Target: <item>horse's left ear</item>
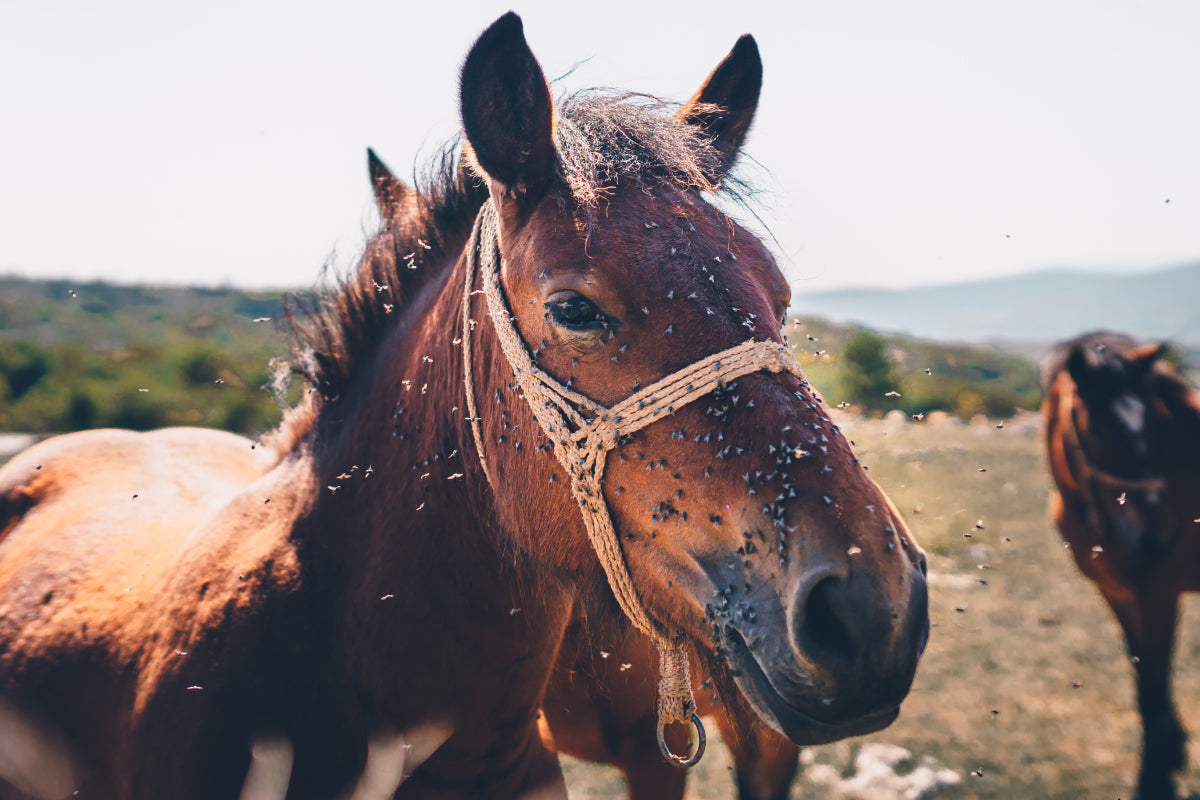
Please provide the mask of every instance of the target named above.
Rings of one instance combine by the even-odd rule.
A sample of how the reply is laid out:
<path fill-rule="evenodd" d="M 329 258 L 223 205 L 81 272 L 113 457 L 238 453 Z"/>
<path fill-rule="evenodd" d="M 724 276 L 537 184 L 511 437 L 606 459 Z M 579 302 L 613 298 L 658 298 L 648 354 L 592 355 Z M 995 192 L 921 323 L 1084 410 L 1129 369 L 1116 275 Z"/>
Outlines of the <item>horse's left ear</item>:
<path fill-rule="evenodd" d="M 556 172 L 557 157 L 553 134 L 553 104 L 547 81 L 525 38 L 520 17 L 510 11 L 498 19 L 481 35 L 468 54 L 462 70 L 460 92 L 462 120 L 467 143 L 476 163 L 489 179 L 493 195 L 532 203 L 541 200 Z"/>
<path fill-rule="evenodd" d="M 721 156 L 720 173 L 708 177 L 718 183 L 733 165 L 753 120 L 761 92 L 763 68 L 756 42 L 751 35 L 745 34 L 740 38 L 727 56 L 714 70 L 700 89 L 679 112 L 678 116 L 690 123 L 699 126 L 709 135 Z"/>
<path fill-rule="evenodd" d="M 368 147 L 368 168 L 377 205 L 383 221 L 386 226 L 390 221 L 400 211 L 402 206 L 411 195 L 413 191 L 401 181 L 397 179 L 372 149 Z"/>

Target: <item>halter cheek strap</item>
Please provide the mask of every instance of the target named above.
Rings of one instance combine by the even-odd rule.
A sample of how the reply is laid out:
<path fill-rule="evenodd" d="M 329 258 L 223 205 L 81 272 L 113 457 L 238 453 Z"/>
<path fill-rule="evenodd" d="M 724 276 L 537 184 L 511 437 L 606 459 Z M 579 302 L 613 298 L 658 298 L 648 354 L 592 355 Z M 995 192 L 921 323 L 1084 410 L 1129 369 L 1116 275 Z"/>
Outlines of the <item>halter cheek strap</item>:
<path fill-rule="evenodd" d="M 670 762 L 683 767 L 694 765 L 703 753 L 704 731 L 695 712 L 687 653 L 677 636 L 670 636 L 644 610 L 626 564 L 602 488 L 607 453 L 621 439 L 669 415 L 730 380 L 758 371 L 787 372 L 805 380 L 799 364 L 785 345 L 773 342 L 749 340 L 700 360 L 644 388 L 609 408 L 561 384 L 535 364 L 517 328 L 499 282 L 500 258 L 495 208 L 489 199 L 479 212 L 467 250 L 462 312 L 462 339 L 467 408 L 478 455 L 487 481 L 495 488 L 480 431 L 472 377 L 470 299 L 476 271 L 481 271 L 488 312 L 504 354 L 527 402 L 553 447 L 556 456 L 570 477 L 571 492 L 580 507 L 587 533 L 621 609 L 637 629 L 655 641 L 659 656 L 660 676 L 658 706 L 660 747 Z M 670 754 L 661 736 L 664 723 L 690 722 L 697 727 L 699 742 L 696 754 L 687 759 Z"/>

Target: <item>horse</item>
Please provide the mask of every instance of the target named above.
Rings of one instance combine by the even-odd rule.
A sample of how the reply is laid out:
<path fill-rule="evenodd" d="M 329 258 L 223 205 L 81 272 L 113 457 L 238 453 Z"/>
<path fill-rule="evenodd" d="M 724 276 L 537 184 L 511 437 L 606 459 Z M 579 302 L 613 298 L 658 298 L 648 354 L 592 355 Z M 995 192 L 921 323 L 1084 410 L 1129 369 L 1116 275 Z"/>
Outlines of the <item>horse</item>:
<path fill-rule="evenodd" d="M 461 149 L 433 174 L 409 225 L 381 230 L 335 292 L 291 312 L 292 371 L 308 385 L 304 399 L 261 442 L 198 429 L 81 432 L 39 442 L 0 469 L 0 712 L 4 717 L 0 767 L 7 796 L 121 798 L 280 798 L 563 797 L 563 773 L 539 731 L 538 708 L 576 606 L 652 638 L 659 658 L 659 726 L 700 725 L 690 691 L 689 658 L 701 660 L 723 698 L 800 744 L 878 731 L 893 721 L 911 685 L 929 629 L 924 555 L 881 490 L 866 477 L 780 338 L 789 287 L 766 247 L 713 201 L 737 195 L 733 165 L 757 108 L 762 72 L 754 39 L 743 36 L 690 100 L 676 107 L 637 95 L 586 93 L 555 102 L 517 16 L 508 12 L 484 31 L 468 51 L 460 78 Z M 699 757 L 660 746 L 681 766 Z"/>
<path fill-rule="evenodd" d="M 660 757 L 656 746 L 656 656 L 652 641 L 634 631 L 613 631 L 610 626 L 597 626 L 582 613 L 569 624 L 542 704 L 543 740 L 555 751 L 589 761 L 618 767 L 625 777 L 632 800 L 683 800 L 686 774 Z M 741 800 L 784 800 L 797 773 L 800 748 L 752 715 L 734 719 L 737 710 L 723 706 L 703 675 L 703 665 L 692 660 L 693 689 L 700 717 L 713 716 L 733 756 L 737 789 Z M 372 148 L 367 149 L 368 172 L 380 218 L 391 227 L 406 225 L 421 203 L 413 188 L 397 177 Z M 679 728 L 669 732 L 674 748 L 685 747 Z M 610 636 L 612 643 L 605 645 L 596 637 Z"/>
<path fill-rule="evenodd" d="M 1122 626 L 1136 677 L 1138 706 L 1143 726 L 1142 755 L 1137 790 L 1140 800 L 1176 797 L 1173 774 L 1185 766 L 1186 734 L 1178 719 L 1171 694 L 1170 671 L 1180 593 L 1200 590 L 1200 394 L 1161 361 L 1163 345 L 1140 345 L 1128 336 L 1099 330 L 1058 345 L 1042 362 L 1043 408 L 1049 468 L 1057 489 L 1051 499 L 1051 513 L 1082 573 L 1094 582 Z"/>

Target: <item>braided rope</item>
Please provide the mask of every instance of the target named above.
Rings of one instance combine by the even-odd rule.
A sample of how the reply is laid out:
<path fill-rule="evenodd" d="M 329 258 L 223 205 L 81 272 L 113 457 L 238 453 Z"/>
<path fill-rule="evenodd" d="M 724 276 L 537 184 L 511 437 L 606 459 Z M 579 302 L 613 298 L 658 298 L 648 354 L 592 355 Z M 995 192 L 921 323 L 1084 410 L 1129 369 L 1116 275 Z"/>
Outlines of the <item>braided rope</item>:
<path fill-rule="evenodd" d="M 757 371 L 788 372 L 804 380 L 800 366 L 785 344 L 750 340 L 700 360 L 656 382 L 608 408 L 565 386 L 536 366 L 518 330 L 499 281 L 500 259 L 496 216 L 493 204 L 488 200 L 479 213 L 468 245 L 463 305 L 464 368 L 468 410 L 476 446 L 488 483 L 495 488 L 485 457 L 471 376 L 469 301 L 477 268 L 481 273 L 489 314 L 504 354 L 531 410 L 553 445 L 554 453 L 571 478 L 571 492 L 580 507 L 587 533 L 621 609 L 636 628 L 656 642 L 660 673 L 658 708 L 660 724 L 691 721 L 695 712 L 687 651 L 655 623 L 644 610 L 627 567 L 602 488 L 607 453 L 624 436 L 641 430 L 731 380 Z"/>

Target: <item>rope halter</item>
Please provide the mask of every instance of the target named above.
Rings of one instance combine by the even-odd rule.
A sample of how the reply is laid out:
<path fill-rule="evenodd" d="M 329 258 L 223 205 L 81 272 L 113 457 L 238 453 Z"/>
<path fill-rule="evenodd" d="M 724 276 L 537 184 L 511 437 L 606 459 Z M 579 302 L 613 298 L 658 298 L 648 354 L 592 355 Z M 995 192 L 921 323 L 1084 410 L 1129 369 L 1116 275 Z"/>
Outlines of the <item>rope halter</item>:
<path fill-rule="evenodd" d="M 491 199 L 481 207 L 468 244 L 462 305 L 464 368 L 467 407 L 480 462 L 489 485 L 496 488 L 483 446 L 472 378 L 470 299 L 476 271 L 481 271 L 488 312 L 504 354 L 520 389 L 570 478 L 570 489 L 581 510 L 587 533 L 621 609 L 636 628 L 654 641 L 659 657 L 658 731 L 660 748 L 668 761 L 683 768 L 697 764 L 705 748 L 705 734 L 694 703 L 687 652 L 679 635 L 672 636 L 648 616 L 641 603 L 626 564 L 602 488 L 607 452 L 616 446 L 619 440 L 669 415 L 733 379 L 763 370 L 773 373 L 789 372 L 804 381 L 802 369 L 785 344 L 750 340 L 700 360 L 644 388 L 611 407 L 605 407 L 560 383 L 537 366 L 520 334 L 500 284 L 500 256 L 496 213 Z M 671 754 L 663 737 L 664 724 L 692 722 L 698 734 L 697 750 L 690 758 Z"/>

